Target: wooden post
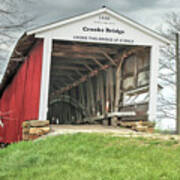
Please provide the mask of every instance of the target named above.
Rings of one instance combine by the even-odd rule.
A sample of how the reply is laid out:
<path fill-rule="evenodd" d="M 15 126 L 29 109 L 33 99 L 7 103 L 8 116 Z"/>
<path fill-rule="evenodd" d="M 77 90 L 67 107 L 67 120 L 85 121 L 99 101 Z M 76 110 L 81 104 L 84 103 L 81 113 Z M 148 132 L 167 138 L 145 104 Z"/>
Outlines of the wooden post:
<path fill-rule="evenodd" d="M 149 96 L 149 105 L 148 116 L 148 120 L 154 122 L 156 121 L 157 102 L 158 83 L 158 73 L 159 57 L 159 46 L 157 45 L 155 45 L 151 47 L 151 51 L 150 66 L 150 79 Z"/>
<path fill-rule="evenodd" d="M 177 134 L 180 134 L 180 65 L 179 50 L 179 33 L 176 33 L 176 74 L 177 72 L 176 77 L 176 105 L 177 103 L 176 108 L 176 130 Z"/>
<path fill-rule="evenodd" d="M 52 39 L 48 38 L 45 38 L 44 40 L 43 49 L 43 53 L 42 68 L 41 83 L 40 96 L 39 113 L 39 120 L 45 120 L 47 119 L 48 105 L 48 101 L 49 85 L 51 61 L 52 42 Z"/>
<path fill-rule="evenodd" d="M 109 96 L 109 73 L 108 71 L 105 75 L 105 83 L 106 81 L 105 86 L 105 91 L 106 99 L 105 97 L 106 101 L 105 105 L 106 113 L 110 112 L 109 111 L 110 102 L 109 99 L 110 99 Z"/>
<path fill-rule="evenodd" d="M 119 103 L 121 91 L 120 92 L 121 80 L 121 71 L 122 67 L 123 59 L 120 59 L 120 61 L 116 71 L 116 82 L 115 97 L 115 101 L 114 108 L 115 112 L 118 112 L 119 108 Z M 117 126 L 117 117 L 115 117 L 111 119 L 111 125 L 113 126 Z"/>
<path fill-rule="evenodd" d="M 115 107 L 114 108 L 116 113 L 118 111 L 119 107 L 120 93 L 121 78 L 121 73 L 122 61 L 124 60 L 121 60 L 117 68 L 116 73 L 116 83 L 115 98 Z"/>
<path fill-rule="evenodd" d="M 94 95 L 94 93 L 92 81 L 91 77 L 88 81 L 88 86 L 89 94 L 88 98 L 90 98 L 91 110 L 92 115 L 95 115 L 96 107 L 95 109 L 95 104 L 94 99 L 95 101 Z"/>
<path fill-rule="evenodd" d="M 114 79 L 113 75 L 114 71 L 113 73 L 113 68 L 110 68 L 108 72 L 109 73 L 110 73 L 109 79 L 110 79 L 109 85 L 110 93 L 110 98 L 111 112 L 115 111 L 114 110 Z"/>
<path fill-rule="evenodd" d="M 134 72 L 134 88 L 138 87 L 137 86 L 137 82 L 138 70 L 138 61 L 137 63 L 138 60 L 136 55 L 134 61 L 135 61 Z"/>
<path fill-rule="evenodd" d="M 100 113 L 104 115 L 105 113 L 105 100 L 104 87 L 104 82 L 105 84 L 103 74 L 102 72 L 99 77 L 99 82 L 100 80 L 99 84 L 100 82 L 100 88 L 101 102 L 101 106 L 102 112 Z"/>

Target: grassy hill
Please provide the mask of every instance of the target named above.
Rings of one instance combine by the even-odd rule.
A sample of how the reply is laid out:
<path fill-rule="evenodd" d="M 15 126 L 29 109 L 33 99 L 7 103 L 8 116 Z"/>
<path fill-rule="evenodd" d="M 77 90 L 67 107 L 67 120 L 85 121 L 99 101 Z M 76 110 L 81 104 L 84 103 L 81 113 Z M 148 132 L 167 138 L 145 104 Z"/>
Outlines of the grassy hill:
<path fill-rule="evenodd" d="M 55 137 L 50 137 L 44 140 L 40 140 L 33 142 L 23 142 L 11 145 L 4 149 L 0 150 L 0 180 L 77 180 L 107 180 L 111 179 L 115 180 L 126 179 L 138 179 L 142 180 L 151 179 L 180 179 L 180 145 L 174 140 L 167 141 L 157 140 L 151 140 L 140 138 L 129 138 L 113 137 L 110 135 L 88 134 L 82 134 L 69 135 L 62 135 Z"/>

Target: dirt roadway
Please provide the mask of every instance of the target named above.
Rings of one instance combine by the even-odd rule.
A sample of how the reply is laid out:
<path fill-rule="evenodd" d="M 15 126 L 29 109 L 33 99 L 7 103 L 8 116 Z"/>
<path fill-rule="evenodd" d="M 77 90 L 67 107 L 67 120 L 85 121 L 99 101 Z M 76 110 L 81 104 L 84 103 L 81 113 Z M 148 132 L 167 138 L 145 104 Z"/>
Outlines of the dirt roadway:
<path fill-rule="evenodd" d="M 178 140 L 180 143 L 180 136 L 176 135 L 167 135 L 156 133 L 151 133 L 137 132 L 129 129 L 117 127 L 108 126 L 98 125 L 51 125 L 51 132 L 48 134 L 38 139 L 42 139 L 48 136 L 55 136 L 63 134 L 67 134 L 82 133 L 94 133 L 111 134 L 112 136 L 127 137 L 140 137 L 156 139 L 169 140 Z"/>

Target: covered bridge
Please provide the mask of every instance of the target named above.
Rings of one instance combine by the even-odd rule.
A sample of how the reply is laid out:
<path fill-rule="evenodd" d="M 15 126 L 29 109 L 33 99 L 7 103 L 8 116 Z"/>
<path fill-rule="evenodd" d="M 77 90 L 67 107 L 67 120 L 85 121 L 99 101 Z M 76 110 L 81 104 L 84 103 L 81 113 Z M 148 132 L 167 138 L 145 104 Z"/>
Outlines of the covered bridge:
<path fill-rule="evenodd" d="M 84 14 L 60 21 L 26 32 L 19 40 L 11 56 L 0 87 L 0 110 L 2 115 L 0 129 L 0 142 L 9 143 L 18 141 L 22 139 L 22 122 L 28 120 L 44 120 L 48 119 L 52 123 L 66 124 L 93 123 L 97 122 L 109 125 L 117 126 L 120 121 L 155 121 L 156 117 L 156 106 L 158 86 L 157 82 L 159 50 L 160 46 L 165 46 L 169 44 L 168 40 L 158 34 L 147 28 L 107 8 L 102 8 L 95 11 Z"/>

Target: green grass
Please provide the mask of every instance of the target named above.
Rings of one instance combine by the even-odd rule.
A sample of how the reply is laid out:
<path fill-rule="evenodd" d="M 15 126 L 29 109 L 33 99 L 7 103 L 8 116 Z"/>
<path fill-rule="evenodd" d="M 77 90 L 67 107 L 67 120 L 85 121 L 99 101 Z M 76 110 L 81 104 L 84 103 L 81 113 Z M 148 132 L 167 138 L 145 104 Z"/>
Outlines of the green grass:
<path fill-rule="evenodd" d="M 41 140 L 33 142 L 23 142 L 11 145 L 4 149 L 0 150 L 0 180 L 110 180 L 137 180 L 135 179 L 142 180 L 176 179 L 180 179 L 180 146 L 177 141 L 173 140 L 167 141 L 158 140 L 153 140 L 142 138 L 127 138 L 113 137 L 109 135 L 87 134 L 82 134 L 69 135 L 61 135 L 57 137 L 50 137 L 45 140 Z"/>
<path fill-rule="evenodd" d="M 165 130 L 155 129 L 155 133 L 157 133 L 166 135 L 175 134 L 175 131 L 173 130 Z"/>

